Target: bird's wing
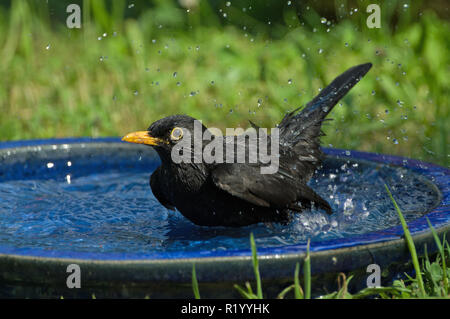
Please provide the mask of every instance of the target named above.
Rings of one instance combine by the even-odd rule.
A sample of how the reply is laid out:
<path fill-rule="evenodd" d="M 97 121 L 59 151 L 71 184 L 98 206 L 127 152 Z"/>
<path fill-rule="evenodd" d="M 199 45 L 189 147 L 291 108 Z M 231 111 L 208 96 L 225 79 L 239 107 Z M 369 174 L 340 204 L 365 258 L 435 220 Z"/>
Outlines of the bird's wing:
<path fill-rule="evenodd" d="M 238 164 L 222 164 L 215 167 L 211 174 L 212 180 L 216 186 L 232 195 L 240 198 L 258 206 L 280 208 L 280 209 L 287 208 L 294 210 L 301 211 L 301 207 L 298 206 L 298 202 L 315 202 L 320 207 L 328 211 L 332 211 L 328 203 L 324 200 L 305 184 L 287 175 L 281 173 L 271 174 L 260 174 L 260 166 L 245 164 Z"/>
<path fill-rule="evenodd" d="M 153 193 L 156 199 L 165 207 L 170 210 L 175 210 L 175 207 L 170 201 L 164 194 L 163 190 L 161 189 L 162 185 L 160 181 L 161 180 L 159 177 L 160 172 L 160 168 L 159 168 L 155 170 L 155 171 L 150 177 L 150 186 Z"/>

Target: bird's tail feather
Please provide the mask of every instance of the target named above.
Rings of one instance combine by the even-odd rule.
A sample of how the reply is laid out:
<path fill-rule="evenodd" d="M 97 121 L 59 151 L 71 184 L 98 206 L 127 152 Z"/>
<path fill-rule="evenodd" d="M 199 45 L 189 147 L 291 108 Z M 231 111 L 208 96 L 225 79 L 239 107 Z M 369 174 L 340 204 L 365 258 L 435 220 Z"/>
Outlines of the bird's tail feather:
<path fill-rule="evenodd" d="M 279 125 L 280 131 L 280 136 L 285 142 L 296 145 L 300 139 L 317 139 L 321 134 L 320 128 L 323 121 L 327 115 L 337 103 L 369 70 L 372 66 L 371 62 L 352 67 L 340 75 L 336 78 L 312 100 L 305 106 L 305 108 L 296 114 L 298 108 L 285 116 Z"/>

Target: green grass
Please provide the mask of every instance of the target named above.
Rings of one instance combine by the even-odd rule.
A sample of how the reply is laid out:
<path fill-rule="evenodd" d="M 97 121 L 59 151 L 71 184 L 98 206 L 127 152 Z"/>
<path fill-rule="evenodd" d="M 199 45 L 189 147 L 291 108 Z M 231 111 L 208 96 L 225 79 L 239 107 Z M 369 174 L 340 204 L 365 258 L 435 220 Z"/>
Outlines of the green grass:
<path fill-rule="evenodd" d="M 406 12 L 396 0 L 383 7 L 383 28 L 375 30 L 365 27 L 365 6 L 370 2 L 362 1 L 358 13 L 335 21 L 329 26 L 320 22 L 320 16 L 314 9 L 314 4 L 298 18 L 287 5 L 283 7 L 282 20 L 268 24 L 264 17 L 258 19 L 236 7 L 234 3 L 229 7 L 227 20 L 213 14 L 206 0 L 188 13 L 168 1 L 154 1 L 152 6 L 140 8 L 139 15 L 132 16 L 123 1 L 84 1 L 83 29 L 71 31 L 64 26 L 64 13 L 59 22 L 52 20 L 49 15 L 50 7 L 45 1 L 12 1 L 11 8 L 0 6 L 0 74 L 2 81 L 0 88 L 0 140 L 77 136 L 120 136 L 130 131 L 145 129 L 154 120 L 175 113 L 186 113 L 203 120 L 207 126 L 224 127 L 248 127 L 247 118 L 264 127 L 274 127 L 286 112 L 309 101 L 323 87 L 347 68 L 370 60 L 375 65 L 367 76 L 336 106 L 330 117 L 336 119 L 324 126 L 323 145 L 402 155 L 449 166 L 448 146 L 450 111 L 448 104 L 450 81 L 448 74 L 449 59 L 448 46 L 449 22 L 439 18 L 421 2 L 414 2 Z M 396 30 L 392 26 L 395 13 L 399 15 Z"/>
<path fill-rule="evenodd" d="M 425 297 L 426 295 L 420 267 L 418 258 L 414 243 L 407 224 L 401 212 L 401 211 L 393 197 L 387 185 L 385 185 L 386 190 L 390 198 L 393 203 L 398 214 L 401 222 L 402 227 L 404 231 L 404 236 L 408 246 L 411 256 L 412 261 L 416 275 L 416 281 L 419 287 L 421 297 Z"/>
<path fill-rule="evenodd" d="M 195 299 L 200 299 L 200 295 L 199 291 L 197 278 L 196 275 L 195 264 L 193 264 L 192 273 L 192 283 L 193 291 Z"/>
<path fill-rule="evenodd" d="M 354 276 L 347 277 L 344 273 L 340 273 L 338 277 L 338 290 L 329 294 L 318 297 L 320 299 L 359 299 L 371 297 L 386 299 L 433 298 L 443 298 L 450 299 L 448 276 L 450 276 L 450 268 L 447 267 L 447 263 L 450 258 L 450 246 L 444 235 L 441 241 L 430 221 L 428 220 L 429 226 L 434 238 L 439 253 L 434 261 L 431 262 L 427 253 L 422 259 L 422 263 L 420 263 L 413 240 L 401 211 L 387 186 L 385 186 L 388 194 L 398 214 L 404 233 L 405 242 L 410 252 L 415 274 L 415 279 L 405 273 L 407 280 L 395 280 L 391 287 L 366 288 L 354 294 L 348 293 L 348 285 Z M 294 273 L 294 283 L 280 292 L 277 298 L 282 299 L 293 290 L 295 299 L 311 299 L 311 269 L 309 245 L 310 243 L 308 239 L 306 256 L 303 263 L 304 283 L 305 290 L 303 290 L 299 280 L 300 265 L 297 262 Z M 238 285 L 234 285 L 243 298 L 250 299 L 263 299 L 261 284 L 255 241 L 252 233 L 250 239 L 252 254 L 252 262 L 255 273 L 255 278 L 257 285 L 257 294 L 254 293 L 249 282 L 245 283 L 247 290 Z M 194 267 L 192 276 L 194 295 L 199 297 L 198 286 Z"/>

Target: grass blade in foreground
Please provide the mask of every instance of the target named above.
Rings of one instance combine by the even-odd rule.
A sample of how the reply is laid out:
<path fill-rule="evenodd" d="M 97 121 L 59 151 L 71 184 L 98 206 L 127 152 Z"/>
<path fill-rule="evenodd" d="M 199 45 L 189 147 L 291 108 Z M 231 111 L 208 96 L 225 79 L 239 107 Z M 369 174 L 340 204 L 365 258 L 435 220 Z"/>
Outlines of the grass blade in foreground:
<path fill-rule="evenodd" d="M 435 240 L 436 246 L 437 246 L 441 256 L 442 262 L 443 279 L 445 295 L 448 295 L 448 284 L 447 269 L 446 264 L 445 251 L 443 246 L 435 230 L 427 216 L 427 221 L 432 233 Z M 445 235 L 444 237 L 444 243 L 445 241 Z"/>
<path fill-rule="evenodd" d="M 307 246 L 307 254 L 304 263 L 304 278 L 305 292 L 305 296 L 304 294 L 305 299 L 311 299 L 311 272 L 310 253 L 310 239 L 308 239 Z"/>
<path fill-rule="evenodd" d="M 255 295 L 253 292 L 250 283 L 246 282 L 247 291 L 246 291 L 238 285 L 236 283 L 234 286 L 243 297 L 249 299 L 263 299 L 262 287 L 261 283 L 261 279 L 259 271 L 259 265 L 257 255 L 256 246 L 253 233 L 251 233 L 250 236 L 250 241 L 252 253 L 252 262 L 255 274 L 256 281 L 257 285 L 257 292 Z"/>
<path fill-rule="evenodd" d="M 416 279 L 419 286 L 421 297 L 426 297 L 426 293 L 424 287 L 423 279 L 422 278 L 421 271 L 416 251 L 413 240 L 406 222 L 401 212 L 401 211 L 392 195 L 387 185 L 385 184 L 386 190 L 399 216 L 404 233 L 405 239 L 407 243 L 411 256 L 414 267 L 416 274 Z"/>
<path fill-rule="evenodd" d="M 255 274 L 257 285 L 257 296 L 260 300 L 261 299 L 263 298 L 261 280 L 259 271 L 259 267 L 257 255 L 256 246 L 253 233 L 250 234 L 250 238 L 252 253 L 252 258 Z"/>
<path fill-rule="evenodd" d="M 295 298 L 298 299 L 304 299 L 304 295 L 299 282 L 299 263 L 296 263 L 295 273 L 294 278 L 294 288 Z"/>
<path fill-rule="evenodd" d="M 196 277 L 195 264 L 193 264 L 192 271 L 192 285 L 193 291 L 195 298 L 196 299 L 200 299 L 200 297 L 198 285 L 197 277 Z"/>

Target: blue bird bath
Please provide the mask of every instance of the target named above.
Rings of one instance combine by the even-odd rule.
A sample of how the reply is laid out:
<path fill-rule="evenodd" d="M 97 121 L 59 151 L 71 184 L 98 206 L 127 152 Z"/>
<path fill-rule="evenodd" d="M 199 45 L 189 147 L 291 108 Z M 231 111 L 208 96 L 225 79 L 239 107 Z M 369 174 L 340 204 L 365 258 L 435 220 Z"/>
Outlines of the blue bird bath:
<path fill-rule="evenodd" d="M 149 147 L 124 143 L 117 138 L 76 138 L 9 142 L 0 143 L 0 297 L 90 297 L 93 293 L 98 297 L 192 297 L 191 270 L 195 262 L 202 297 L 239 297 L 232 285 L 254 280 L 248 234 L 254 233 L 260 259 L 260 270 L 266 295 L 273 297 L 293 281 L 295 264 L 304 260 L 307 240 L 311 238 L 312 286 L 316 295 L 336 289 L 336 278 L 339 271 L 355 274 L 352 289 L 362 288 L 366 283 L 366 267 L 374 262 L 382 268 L 382 281 L 387 284 L 398 273 L 408 269 L 409 253 L 402 236 L 403 232 L 396 212 L 384 188 L 384 184 L 388 185 L 405 216 L 419 252 L 427 245 L 428 252 L 435 251 L 433 238 L 427 224 L 426 216 L 441 235 L 450 228 L 450 170 L 436 165 L 394 156 L 335 149 L 324 149 L 327 156 L 323 166 L 310 181 L 310 185 L 329 202 L 335 212 L 331 217 L 319 211 L 310 211 L 297 215 L 288 225 L 260 224 L 240 228 L 202 227 L 194 225 L 177 212 L 169 212 L 156 201 L 149 187 L 149 175 L 159 164 L 159 156 Z M 81 288 L 68 288 L 66 284 L 69 264 L 78 264 L 81 271 Z"/>

